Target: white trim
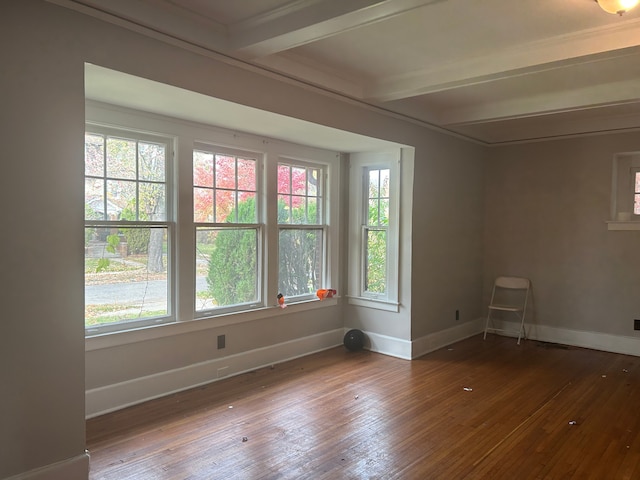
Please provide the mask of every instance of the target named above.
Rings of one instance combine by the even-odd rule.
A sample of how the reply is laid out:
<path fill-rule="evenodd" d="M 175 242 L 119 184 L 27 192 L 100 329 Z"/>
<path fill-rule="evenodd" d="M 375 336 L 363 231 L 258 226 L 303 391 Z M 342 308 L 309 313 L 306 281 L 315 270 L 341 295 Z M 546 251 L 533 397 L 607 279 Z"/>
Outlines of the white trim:
<path fill-rule="evenodd" d="M 365 348 L 371 351 L 407 360 L 411 360 L 411 341 L 385 335 L 365 331 L 366 340 L 365 341 Z M 344 333 L 348 332 L 352 328 L 345 327 Z"/>
<path fill-rule="evenodd" d="M 634 337 L 615 335 L 599 332 L 564 329 L 545 325 L 529 324 L 525 324 L 525 330 L 527 334 L 527 339 L 532 340 L 561 344 L 627 355 L 640 356 L 640 337 Z M 504 335 L 517 337 L 517 326 L 515 326 L 513 335 Z M 496 325 L 503 323 L 514 323 L 512 322 L 501 322 L 496 319 Z"/>
<path fill-rule="evenodd" d="M 443 330 L 415 339 L 412 343 L 412 358 L 414 359 L 451 344 L 465 339 L 483 332 L 484 322 L 484 318 L 479 318 L 474 320 L 460 324 L 450 328 Z"/>
<path fill-rule="evenodd" d="M 146 401 L 216 381 L 220 378 L 241 374 L 256 369 L 308 355 L 340 345 L 343 341 L 344 329 L 333 330 L 234 355 L 214 359 L 175 369 L 89 390 L 86 391 L 86 418 L 90 418 Z"/>
<path fill-rule="evenodd" d="M 280 308 L 274 303 L 267 307 L 248 311 L 231 313 L 223 315 L 199 318 L 160 325 L 155 325 L 128 330 L 124 330 L 85 338 L 85 351 L 90 351 L 124 345 L 183 334 L 201 331 L 258 320 L 276 317 L 285 314 L 302 314 L 306 311 L 315 309 L 326 308 L 338 305 L 338 297 L 321 301 L 317 299 L 296 303 L 288 303 L 286 311 Z"/>
<path fill-rule="evenodd" d="M 347 300 L 349 304 L 381 310 L 398 313 L 400 304 L 396 302 L 391 302 L 382 300 L 378 300 L 374 298 L 359 297 L 347 296 Z"/>
<path fill-rule="evenodd" d="M 4 480 L 75 480 L 88 479 L 89 471 L 89 452 L 85 452 L 77 456 L 54 463 L 12 476 Z"/>
<path fill-rule="evenodd" d="M 407 360 L 411 360 L 448 345 L 472 336 L 482 333 L 485 319 L 479 318 L 478 319 L 455 326 L 451 328 L 430 334 L 411 341 L 385 335 L 369 332 L 364 332 L 366 336 L 365 347 L 371 351 Z M 345 326 L 345 333 L 351 329 Z"/>

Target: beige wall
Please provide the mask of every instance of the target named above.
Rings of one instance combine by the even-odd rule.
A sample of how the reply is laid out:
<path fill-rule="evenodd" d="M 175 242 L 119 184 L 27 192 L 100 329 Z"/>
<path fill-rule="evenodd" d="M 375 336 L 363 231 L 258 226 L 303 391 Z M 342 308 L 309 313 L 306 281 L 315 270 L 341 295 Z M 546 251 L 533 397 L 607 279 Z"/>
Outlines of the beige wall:
<path fill-rule="evenodd" d="M 428 136 L 416 151 L 415 178 L 414 183 L 413 234 L 413 249 L 411 286 L 412 296 L 412 338 L 416 339 L 476 319 L 481 315 L 484 193 L 484 156 L 486 149 L 475 144 L 457 142 L 453 139 L 447 142 L 429 141 Z M 455 320 L 455 310 L 460 311 L 460 320 Z"/>
<path fill-rule="evenodd" d="M 0 90 L 1 94 L 0 121 L 3 131 L 0 147 L 0 160 L 3 172 L 0 176 L 0 204 L 2 208 L 2 233 L 0 237 L 1 279 L 0 366 L 0 478 L 84 454 L 85 445 L 84 426 L 84 349 L 83 330 L 82 147 L 77 141 L 83 134 L 83 65 L 79 62 L 68 62 L 67 48 L 75 42 L 71 33 L 63 28 L 40 28 L 49 21 L 47 12 L 53 7 L 42 8 L 35 2 L 13 2 L 0 5 Z"/>
<path fill-rule="evenodd" d="M 640 318 L 640 231 L 608 231 L 606 222 L 610 215 L 612 160 L 614 153 L 640 150 L 640 137 L 637 132 L 504 147 L 490 150 L 486 176 L 486 205 L 484 275 L 484 303 L 487 302 L 493 278 L 502 273 L 529 277 L 533 284 L 535 315 L 532 319 L 537 324 L 556 328 L 624 336 L 639 336 L 633 329 L 633 318 Z"/>

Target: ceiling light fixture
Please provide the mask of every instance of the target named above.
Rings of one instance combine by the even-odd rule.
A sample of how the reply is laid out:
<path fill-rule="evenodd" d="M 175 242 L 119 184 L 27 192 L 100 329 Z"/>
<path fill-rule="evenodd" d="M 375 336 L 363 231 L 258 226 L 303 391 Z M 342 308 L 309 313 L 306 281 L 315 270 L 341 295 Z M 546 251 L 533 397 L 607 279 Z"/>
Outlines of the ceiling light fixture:
<path fill-rule="evenodd" d="M 637 6 L 640 0 L 595 0 L 602 9 L 606 12 L 612 14 L 617 14 L 621 16 L 629 10 Z"/>

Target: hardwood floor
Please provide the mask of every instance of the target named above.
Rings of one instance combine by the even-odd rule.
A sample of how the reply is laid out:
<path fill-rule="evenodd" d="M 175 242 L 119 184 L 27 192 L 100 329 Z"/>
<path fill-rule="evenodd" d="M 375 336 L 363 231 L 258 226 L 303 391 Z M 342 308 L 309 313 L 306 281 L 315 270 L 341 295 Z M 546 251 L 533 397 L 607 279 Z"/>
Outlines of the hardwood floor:
<path fill-rule="evenodd" d="M 87 438 L 91 459 L 91 479 L 519 479 L 640 479 L 640 358 L 576 348 L 564 348 L 526 340 L 519 347 L 513 338 L 476 336 L 410 362 L 366 351 L 351 353 L 341 347 L 232 378 L 92 419 L 87 422 Z"/>

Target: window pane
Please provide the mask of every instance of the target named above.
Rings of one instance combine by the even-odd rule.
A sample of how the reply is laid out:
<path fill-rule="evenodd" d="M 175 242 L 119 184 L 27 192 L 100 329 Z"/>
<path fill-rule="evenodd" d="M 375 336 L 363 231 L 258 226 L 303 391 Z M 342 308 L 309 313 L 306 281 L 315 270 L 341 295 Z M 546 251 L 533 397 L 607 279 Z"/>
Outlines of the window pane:
<path fill-rule="evenodd" d="M 136 142 L 132 140 L 123 139 L 111 137 L 107 139 L 107 176 L 112 178 L 129 179 L 136 179 Z"/>
<path fill-rule="evenodd" d="M 164 316 L 168 315 L 168 296 L 169 288 L 167 272 L 167 227 L 154 228 L 130 227 L 117 229 L 87 227 L 85 231 L 85 323 L 86 327 Z"/>
<path fill-rule="evenodd" d="M 233 223 L 237 223 L 235 212 L 235 192 L 226 190 L 215 190 L 215 222 L 220 223 L 226 222 Z"/>
<path fill-rule="evenodd" d="M 312 197 L 308 199 L 307 206 L 307 219 L 306 223 L 311 224 L 320 224 L 320 211 L 319 211 L 317 199 Z"/>
<path fill-rule="evenodd" d="M 139 178 L 142 180 L 164 182 L 165 178 L 165 146 L 160 144 L 145 143 L 141 142 L 139 144 Z"/>
<path fill-rule="evenodd" d="M 239 192 L 238 197 L 238 214 L 237 223 L 257 223 L 256 196 L 254 192 Z"/>
<path fill-rule="evenodd" d="M 366 248 L 365 291 L 373 293 L 386 293 L 386 254 L 387 250 L 386 231 L 382 230 L 367 230 Z"/>
<path fill-rule="evenodd" d="M 106 209 L 104 203 L 104 180 L 92 178 L 85 178 L 85 219 L 90 220 L 102 220 L 106 219 L 105 211 Z M 109 214 L 112 214 L 116 212 L 110 211 Z"/>
<path fill-rule="evenodd" d="M 319 169 L 309 169 L 308 174 L 307 182 L 307 186 L 308 192 L 306 193 L 310 196 L 318 196 L 318 190 L 317 185 L 318 187 Z"/>
<path fill-rule="evenodd" d="M 198 228 L 196 232 L 196 310 L 200 311 L 215 308 L 226 307 L 258 301 L 257 241 L 258 234 L 256 229 L 232 228 L 224 229 Z"/>
<path fill-rule="evenodd" d="M 85 134 L 85 175 L 94 176 L 104 176 L 104 137 L 99 135 Z"/>
<path fill-rule="evenodd" d="M 161 221 L 166 220 L 165 189 L 165 185 L 160 183 L 151 183 L 141 182 L 139 185 L 139 196 L 140 200 L 139 213 L 139 220 L 148 221 Z"/>
<path fill-rule="evenodd" d="M 256 191 L 256 164 L 255 160 L 245 159 L 238 158 L 237 167 L 238 174 L 238 178 L 237 182 L 239 190 Z"/>
<path fill-rule="evenodd" d="M 286 297 L 290 297 L 315 293 L 322 285 L 323 245 L 322 246 L 323 234 L 322 229 L 282 229 L 279 235 L 279 292 Z"/>
<path fill-rule="evenodd" d="M 213 187 L 213 154 L 207 152 L 197 151 L 193 151 L 193 168 L 194 170 L 193 175 L 194 179 L 193 181 L 195 186 Z"/>
<path fill-rule="evenodd" d="M 293 209 L 292 207 L 291 213 L 292 217 L 291 224 L 306 224 L 307 222 L 306 201 L 306 197 L 292 196 L 291 200 Z"/>
<path fill-rule="evenodd" d="M 291 178 L 292 194 L 297 195 L 306 195 L 306 184 L 307 180 L 305 168 L 293 167 L 291 170 Z"/>
<path fill-rule="evenodd" d="M 213 222 L 213 189 L 199 188 L 194 188 L 194 222 Z"/>
<path fill-rule="evenodd" d="M 291 193 L 291 170 L 289 166 L 280 164 L 278 166 L 278 193 L 287 194 Z"/>
<path fill-rule="evenodd" d="M 377 199 L 370 199 L 368 202 L 368 216 L 367 225 L 372 226 L 379 226 L 379 207 Z"/>
<path fill-rule="evenodd" d="M 390 169 L 381 169 L 380 172 L 380 185 L 379 196 L 387 198 L 390 196 L 389 190 L 390 180 Z"/>
<path fill-rule="evenodd" d="M 381 198 L 379 206 L 380 210 L 379 225 L 382 226 L 389 226 L 389 198 Z"/>
<path fill-rule="evenodd" d="M 109 215 L 109 220 L 117 220 L 121 218 L 122 213 L 126 208 L 125 218 L 132 220 L 137 219 L 136 188 L 136 181 L 107 180 L 107 200 L 113 203 L 115 212 Z"/>
<path fill-rule="evenodd" d="M 278 195 L 278 223 L 282 224 L 286 224 L 291 223 L 291 197 L 288 195 Z"/>
<path fill-rule="evenodd" d="M 234 157 L 220 155 L 216 155 L 215 160 L 215 184 L 216 188 L 235 189 L 236 187 L 236 163 Z"/>
<path fill-rule="evenodd" d="M 369 170 L 369 198 L 376 198 L 380 195 L 379 180 L 379 170 Z"/>

